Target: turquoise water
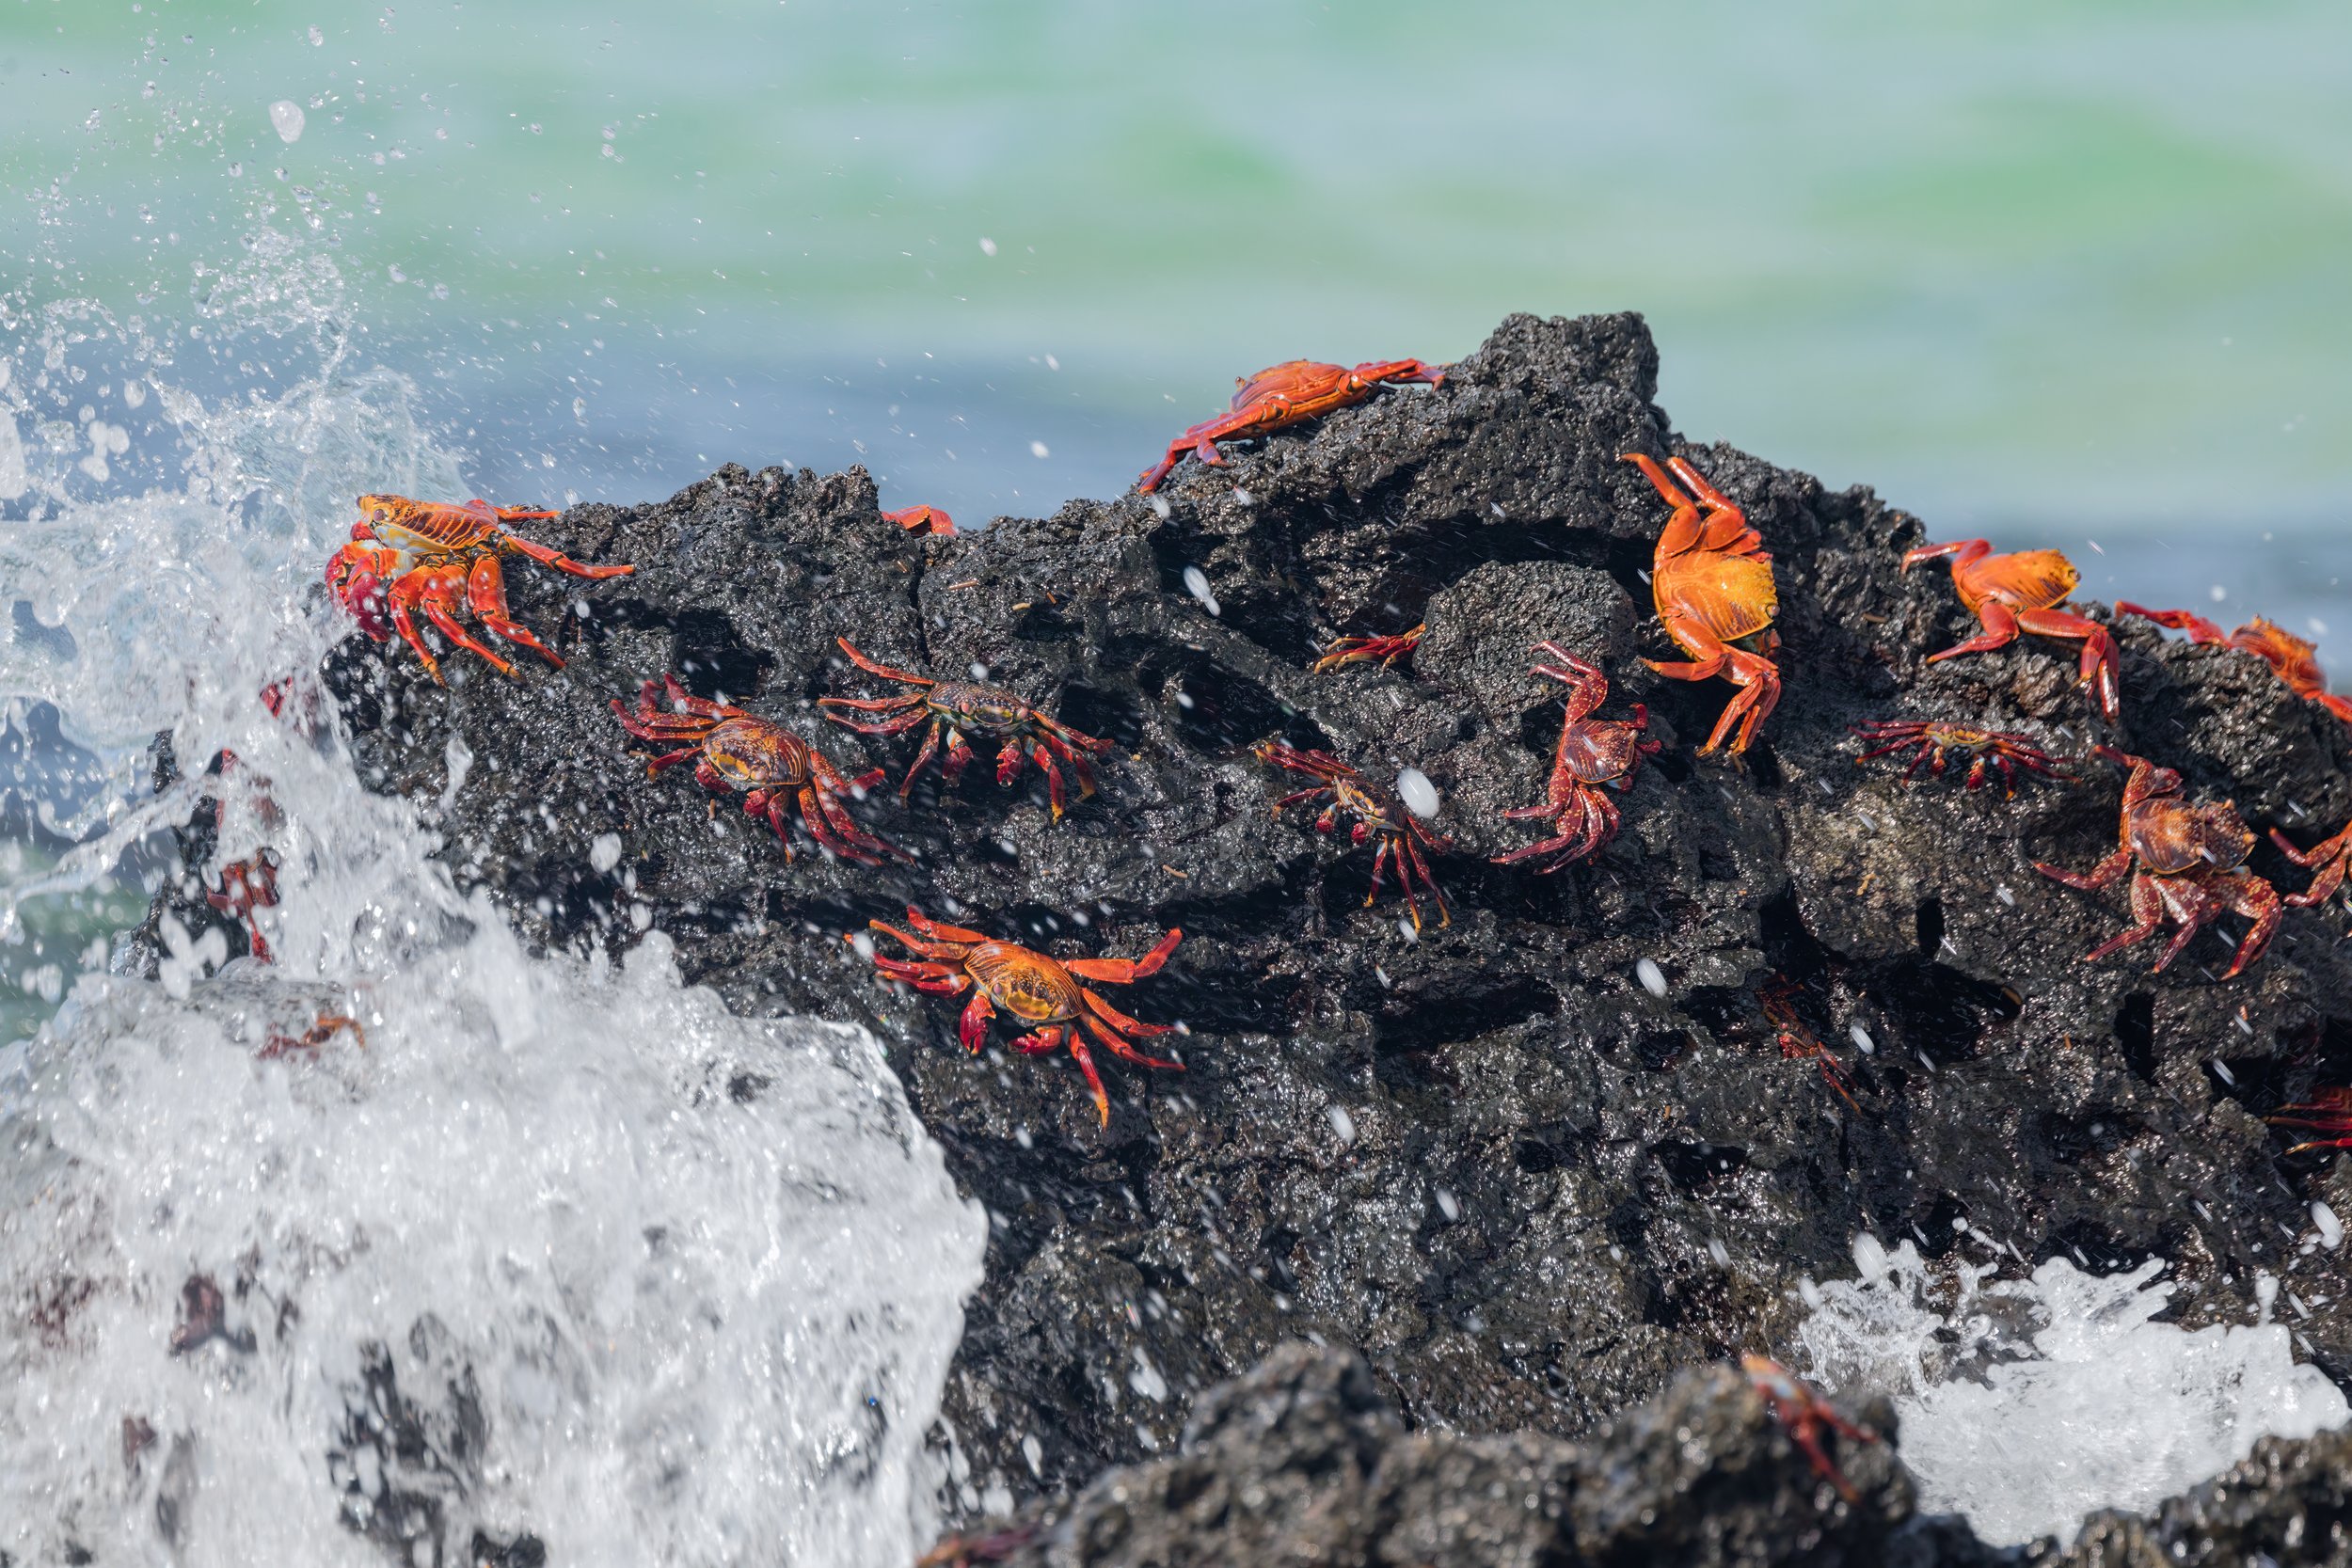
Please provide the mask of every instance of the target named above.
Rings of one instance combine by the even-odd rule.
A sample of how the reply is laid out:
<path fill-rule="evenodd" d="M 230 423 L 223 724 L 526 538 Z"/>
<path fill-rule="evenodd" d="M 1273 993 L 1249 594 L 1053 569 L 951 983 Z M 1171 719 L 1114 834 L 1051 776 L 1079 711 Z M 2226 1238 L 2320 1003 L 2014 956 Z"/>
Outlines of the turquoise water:
<path fill-rule="evenodd" d="M 485 474 L 628 497 L 664 489 L 723 456 L 829 463 L 855 457 L 952 509 L 1034 510 L 1130 480 L 1155 438 L 1216 407 L 1236 374 L 1285 356 L 1458 356 L 1508 310 L 1645 309 L 1665 350 L 1664 401 L 1684 427 L 1883 491 L 1958 528 L 2063 519 L 2100 529 L 2341 525 L 2352 469 L 2352 97 L 2343 90 L 2352 16 L 2341 4 L 1465 5 L 580 6 L 0 0 L 5 253 L 34 261 L 30 292 L 186 314 L 251 223 L 319 221 L 384 357 L 426 368 Z M 302 138 L 282 143 L 267 114 L 278 98 L 305 106 Z"/>

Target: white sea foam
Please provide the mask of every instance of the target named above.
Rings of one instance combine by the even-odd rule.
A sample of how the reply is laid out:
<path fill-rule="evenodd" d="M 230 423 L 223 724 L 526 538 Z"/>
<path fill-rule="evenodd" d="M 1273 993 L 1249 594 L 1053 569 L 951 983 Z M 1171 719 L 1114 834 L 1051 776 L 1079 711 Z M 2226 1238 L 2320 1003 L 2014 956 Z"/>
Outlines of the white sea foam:
<path fill-rule="evenodd" d="M 834 1024 L 736 1019 L 709 992 L 681 986 L 659 931 L 616 970 L 599 956 L 525 954 L 489 906 L 451 887 L 415 807 L 361 790 L 326 712 L 310 736 L 268 715 L 260 688 L 315 664 L 337 630 L 312 589 L 362 490 L 466 496 L 456 465 L 420 430 L 406 382 L 347 362 L 305 255 L 239 276 L 223 307 L 248 331 L 315 331 L 315 372 L 278 397 L 211 404 L 153 376 L 184 481 L 140 496 L 104 490 L 55 442 L 34 454 L 31 515 L 0 523 L 0 572 L 43 630 L 0 641 L 0 697 L 55 703 L 67 734 L 115 765 L 116 786 L 78 820 L 103 846 L 0 890 L 0 912 L 99 876 L 122 847 L 187 814 L 192 784 L 151 810 L 140 766 L 146 736 L 166 729 L 185 767 L 233 748 L 221 859 L 274 847 L 282 903 L 260 912 L 279 963 L 230 965 L 179 933 L 166 983 L 85 973 L 44 1035 L 0 1058 L 0 1555 L 19 1560 L 360 1563 L 467 1560 L 472 1535 L 536 1534 L 562 1563 L 905 1563 L 920 1548 L 936 1478 L 920 1454 L 986 1239 L 867 1035 Z M 191 1279 L 222 1292 L 221 1333 L 175 1354 Z M 262 1058 L 341 1012 L 366 1027 Z M 82 307 L 45 362 L 71 361 L 96 312 Z"/>
<path fill-rule="evenodd" d="M 2303 1436 L 2344 1423 L 2352 1413 L 2343 1393 L 2313 1367 L 2295 1364 L 2288 1329 L 2265 1323 L 2186 1330 L 2156 1322 L 2174 1287 L 2156 1278 L 2166 1265 L 2155 1259 L 2130 1272 L 2097 1277 L 2053 1259 L 2026 1279 L 1986 1284 L 1994 1269 L 1960 1264 L 1938 1276 L 1907 1241 L 1890 1252 L 1866 1234 L 1854 1245 L 1860 1279 L 1824 1284 L 1798 1337 L 1811 1376 L 1839 1393 L 1888 1392 L 1899 1413 L 1901 1454 L 1919 1480 L 1922 1511 L 1963 1513 L 1983 1539 L 2009 1545 L 2051 1533 L 2069 1541 L 2085 1514 L 2101 1508 L 2144 1510 L 2243 1459 L 2260 1435 Z"/>

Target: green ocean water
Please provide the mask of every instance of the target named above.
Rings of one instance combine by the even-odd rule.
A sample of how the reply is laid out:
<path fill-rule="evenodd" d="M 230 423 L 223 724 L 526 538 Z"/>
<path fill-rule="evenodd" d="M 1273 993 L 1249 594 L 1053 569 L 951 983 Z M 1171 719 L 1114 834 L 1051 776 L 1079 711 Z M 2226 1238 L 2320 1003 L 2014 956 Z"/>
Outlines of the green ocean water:
<path fill-rule="evenodd" d="M 972 5 L 416 3 L 333 6 L 303 0 L 0 0 L 0 245 L 37 299 L 74 293 L 184 311 L 245 227 L 317 220 L 389 357 L 411 356 L 514 427 L 596 425 L 607 444 L 650 429 L 679 459 L 881 453 L 950 502 L 1026 510 L 1131 478 L 1152 437 L 1215 409 L 1236 374 L 1285 356 L 1458 356 L 1507 311 L 1645 310 L 1665 351 L 1664 400 L 1678 422 L 1966 525 L 2053 518 L 2099 529 L 2341 526 L 2352 470 L 2352 10 L 2338 3 L 1667 4 Z M 304 134 L 282 142 L 267 110 L 279 98 L 304 106 Z"/>

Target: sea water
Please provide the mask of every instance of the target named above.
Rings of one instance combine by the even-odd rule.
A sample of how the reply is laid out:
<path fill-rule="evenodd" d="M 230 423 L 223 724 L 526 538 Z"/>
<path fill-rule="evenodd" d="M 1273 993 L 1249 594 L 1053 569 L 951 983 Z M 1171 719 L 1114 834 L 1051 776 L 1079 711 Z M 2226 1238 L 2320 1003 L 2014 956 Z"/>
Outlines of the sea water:
<path fill-rule="evenodd" d="M 194 888 L 265 843 L 278 857 L 280 904 L 258 912 L 278 961 L 266 967 L 169 926 L 160 978 L 138 979 L 99 942 L 42 953 L 62 1006 L 44 1030 L 0 1058 L 0 1554 L 24 1561 L 457 1563 L 532 1536 L 562 1563 L 905 1563 L 925 1544 L 940 1480 L 924 1447 L 986 1237 L 866 1033 L 820 1022 L 741 1019 L 680 979 L 659 930 L 615 965 L 601 954 L 525 952 L 487 903 L 461 895 L 428 856 L 437 841 L 419 809 L 361 788 L 324 701 L 300 679 L 342 630 L 315 587 L 361 490 L 466 496 L 464 471 L 419 425 L 413 385 L 351 356 L 331 266 L 262 230 L 250 305 L 228 325 L 304 371 L 276 394 L 209 400 L 178 384 L 151 339 L 92 306 L 48 312 L 13 372 L 27 387 L 72 372 L 151 413 L 135 439 L 18 440 L 32 514 L 0 528 L 8 581 L 41 633 L 0 642 L 0 690 L 52 705 L 90 784 L 47 819 L 79 848 L 15 861 L 0 892 L 0 952 L 28 959 L 59 899 L 94 895 L 127 852 Z M 160 833 L 196 807 L 199 789 L 226 801 L 215 861 L 179 866 Z M 225 777 L 149 793 L 145 745 L 161 731 L 192 774 L 224 748 L 238 759 Z M 79 499 L 89 456 L 149 473 L 149 487 Z M 290 676 L 292 699 L 274 716 L 260 692 Z"/>

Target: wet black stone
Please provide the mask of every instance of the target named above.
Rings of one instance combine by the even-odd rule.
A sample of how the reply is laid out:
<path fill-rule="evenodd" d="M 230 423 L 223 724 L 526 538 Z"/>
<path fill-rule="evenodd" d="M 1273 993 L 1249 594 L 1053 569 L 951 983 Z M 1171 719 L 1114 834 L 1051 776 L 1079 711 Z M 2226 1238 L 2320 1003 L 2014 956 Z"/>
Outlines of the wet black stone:
<path fill-rule="evenodd" d="M 2248 1321 L 2255 1273 L 2313 1270 L 2293 1248 L 2312 1198 L 2352 1199 L 2342 1159 L 2294 1155 L 2261 1116 L 2351 1072 L 2352 986 L 2340 911 L 2293 911 L 2265 961 L 2226 985 L 2227 938 L 2207 933 L 2161 976 L 2153 943 L 2095 965 L 2077 957 L 2125 924 L 2123 900 L 2059 887 L 2030 863 L 2086 867 L 2115 845 L 2119 775 L 2086 758 L 2081 783 L 1963 792 L 1957 774 L 1902 786 L 1899 757 L 1857 766 L 1851 723 L 1927 716 L 2022 732 L 2069 759 L 2103 738 L 2183 769 L 2190 791 L 2308 839 L 2352 814 L 2345 728 L 2248 657 L 2121 625 L 2123 722 L 2104 727 L 2074 687 L 2074 647 L 2029 637 L 1996 654 L 1927 664 L 1970 628 L 1943 568 L 1899 571 L 1900 551 L 1939 533 L 1875 497 L 1677 436 L 1654 400 L 1658 357 L 1640 318 L 1509 319 L 1437 389 L 1401 388 L 1135 494 L 948 538 L 910 535 L 880 517 L 868 476 L 728 468 L 656 505 L 578 505 L 534 536 L 637 575 L 596 585 L 518 566 L 516 610 L 571 661 L 560 673 L 524 655 L 516 680 L 455 654 L 438 689 L 405 651 L 352 640 L 327 671 L 362 778 L 421 804 L 460 884 L 485 887 L 541 945 L 627 947 L 646 921 L 675 938 L 683 970 L 745 1013 L 809 1012 L 874 1027 L 961 1184 L 994 1218 L 942 1428 L 970 1467 L 952 1511 L 999 1484 L 1018 1498 L 1079 1491 L 1109 1465 L 1163 1464 L 1209 1391 L 1302 1335 L 1362 1354 L 1355 1378 L 1420 1432 L 1411 1513 L 1507 1467 L 1549 1523 L 1558 1449 L 1669 1392 L 1688 1370 L 1788 1341 L 1799 1278 L 1846 1275 L 1858 1229 L 1975 1261 L 2171 1259 L 2180 1323 Z M 892 992 L 841 939 L 908 905 L 1061 954 L 1140 955 L 1171 924 L 1187 933 L 1163 974 L 1109 995 L 1136 1017 L 1186 1023 L 1181 1076 L 1109 1061 L 1106 1129 L 1066 1057 L 968 1056 L 956 1045 L 954 1003 Z M 1694 756 L 1731 689 L 1661 679 L 1640 658 L 1673 658 L 1642 578 L 1667 510 L 1623 451 L 1683 453 L 1742 505 L 1774 558 L 1787 693 L 1745 764 Z M 891 770 L 860 817 L 920 862 L 882 871 L 782 849 L 770 831 L 675 770 L 649 780 L 607 705 L 665 672 L 796 728 L 845 768 Z M 1115 743 L 1099 794 L 1054 823 L 1034 768 L 999 787 L 986 752 L 952 789 L 933 771 L 896 798 L 916 737 L 862 737 L 823 721 L 814 699 L 899 690 L 847 666 L 840 636 L 885 663 L 1007 687 Z M 1540 799 L 1559 704 L 1525 657 L 1546 636 L 1597 658 L 1613 681 L 1604 717 L 1645 702 L 1667 750 L 1622 794 L 1623 833 L 1591 863 L 1542 878 L 1489 863 L 1538 833 L 1501 814 Z M 1365 910 L 1371 853 L 1268 805 L 1292 787 L 1245 751 L 1267 735 L 1336 751 L 1383 784 L 1409 764 L 1441 790 L 1452 926 L 1407 936 L 1392 889 Z M 1784 1058 L 1756 992 L 1777 974 L 1857 1087 L 1851 1110 L 1808 1060 Z M 1417 662 L 1310 674 L 1324 641 L 1427 621 Z M 1746 1544 L 1702 1488 L 1654 1527 L 1746 1561 L 1795 1548 Z M 2330 1288 L 2296 1328 L 2330 1376 L 2352 1378 L 2352 1297 Z M 1470 1560 L 1463 1537 L 1395 1535 L 1404 1560 Z M 2303 879 L 2265 843 L 2251 864 L 2292 891 Z M 1404 1478 L 1391 1432 L 1359 1470 Z M 1350 1544 L 1391 1540 L 1378 1520 L 1332 1520 Z M 1580 1543 L 1649 1539 L 1576 1521 Z M 1186 592 L 1185 567 L 1206 575 L 1219 614 Z"/>

